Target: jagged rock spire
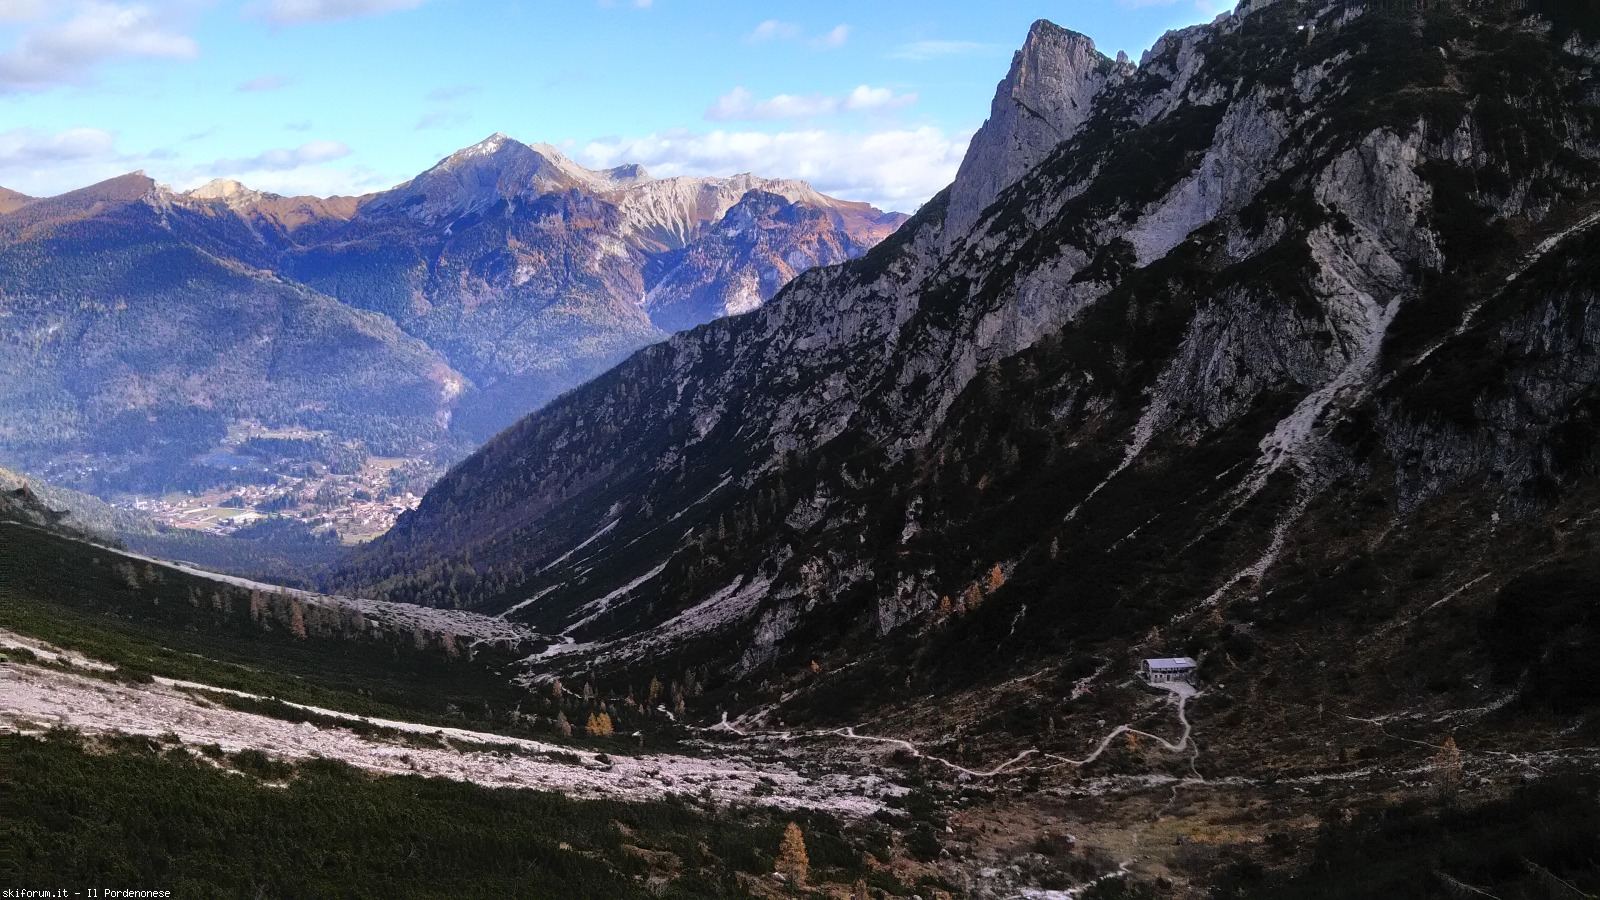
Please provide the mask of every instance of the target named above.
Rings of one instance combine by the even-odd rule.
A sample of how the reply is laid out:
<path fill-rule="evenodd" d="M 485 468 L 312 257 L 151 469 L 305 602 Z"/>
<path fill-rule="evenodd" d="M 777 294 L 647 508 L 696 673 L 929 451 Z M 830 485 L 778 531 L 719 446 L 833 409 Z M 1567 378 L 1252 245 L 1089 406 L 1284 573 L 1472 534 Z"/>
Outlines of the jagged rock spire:
<path fill-rule="evenodd" d="M 1116 73 L 1129 67 L 1101 55 L 1090 38 L 1041 19 L 1033 25 L 1024 46 L 1015 54 L 1009 74 L 998 87 L 988 120 L 973 138 L 952 188 L 945 230 L 947 242 L 952 242 L 972 229 L 984 209 L 1059 144 L 1072 136 L 1089 116 L 1096 97 Z"/>

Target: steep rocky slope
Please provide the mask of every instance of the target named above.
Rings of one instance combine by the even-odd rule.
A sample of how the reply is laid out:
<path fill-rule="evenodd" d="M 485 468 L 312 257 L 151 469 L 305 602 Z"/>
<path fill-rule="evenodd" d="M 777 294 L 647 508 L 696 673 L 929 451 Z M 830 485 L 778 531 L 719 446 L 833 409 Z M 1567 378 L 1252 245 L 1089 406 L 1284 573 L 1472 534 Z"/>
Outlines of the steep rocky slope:
<path fill-rule="evenodd" d="M 640 347 L 730 310 L 746 309 L 770 297 L 802 267 L 859 256 L 905 217 L 825 197 L 803 183 L 750 177 L 654 179 L 637 166 L 590 172 L 546 145 L 531 147 L 498 135 L 448 158 L 403 186 L 364 198 L 284 198 L 222 179 L 180 195 L 136 173 L 53 198 L 0 195 L 0 383 L 0 451 L 8 460 L 67 484 L 103 491 L 161 489 L 189 485 L 194 464 L 238 421 L 317 431 L 383 456 L 455 458 L 505 425 Z M 782 197 L 790 212 L 768 217 L 744 244 L 730 243 L 725 219 L 749 193 Z M 647 293 L 667 317 L 655 322 Z"/>
<path fill-rule="evenodd" d="M 510 429 L 455 469 L 386 538 L 353 554 L 327 584 L 413 602 L 502 612 L 558 637 L 526 663 L 530 675 L 596 669 L 625 684 L 665 671 L 709 687 L 714 704 L 764 720 L 846 719 L 874 709 L 910 731 L 963 729 L 1077 746 L 1124 696 L 1116 686 L 1139 655 L 1200 654 L 1235 739 L 1215 737 L 1215 764 L 1238 771 L 1302 763 L 1343 736 L 1350 716 L 1504 724 L 1496 710 L 1587 709 L 1584 692 L 1556 675 L 1600 645 L 1592 611 L 1574 599 L 1600 584 L 1586 553 L 1597 536 L 1595 213 L 1600 213 L 1600 21 L 1551 4 L 1466 9 L 1258 0 L 1210 24 L 1166 35 L 1133 67 L 1093 54 L 1086 39 L 1040 22 L 1018 55 L 956 185 L 863 259 L 801 275 L 769 305 L 658 344 Z M 1244 734 L 1283 734 L 1280 755 L 1245 752 Z"/>

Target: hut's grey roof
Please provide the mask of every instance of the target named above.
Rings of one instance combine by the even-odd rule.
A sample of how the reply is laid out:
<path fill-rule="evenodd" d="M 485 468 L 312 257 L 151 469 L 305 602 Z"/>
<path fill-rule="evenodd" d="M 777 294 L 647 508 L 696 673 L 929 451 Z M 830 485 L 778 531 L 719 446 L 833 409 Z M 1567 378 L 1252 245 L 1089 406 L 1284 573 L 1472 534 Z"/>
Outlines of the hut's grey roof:
<path fill-rule="evenodd" d="M 1150 670 L 1157 671 L 1183 670 L 1197 668 L 1198 664 L 1196 660 L 1188 657 L 1179 657 L 1177 658 L 1160 658 L 1146 659 L 1145 664 Z"/>

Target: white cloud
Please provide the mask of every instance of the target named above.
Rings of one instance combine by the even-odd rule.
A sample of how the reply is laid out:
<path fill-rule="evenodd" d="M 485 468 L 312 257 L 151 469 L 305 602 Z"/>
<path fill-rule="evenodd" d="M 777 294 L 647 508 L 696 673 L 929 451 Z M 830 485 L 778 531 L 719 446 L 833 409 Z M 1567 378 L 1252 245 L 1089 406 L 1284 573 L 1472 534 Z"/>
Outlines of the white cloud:
<path fill-rule="evenodd" d="M 737 87 L 722 96 L 706 111 L 705 118 L 714 121 L 760 119 L 776 119 L 830 115 L 837 112 L 838 98 L 819 95 L 802 96 L 781 94 L 765 100 L 759 99 L 754 93 L 743 87 Z"/>
<path fill-rule="evenodd" d="M 897 95 L 889 88 L 875 88 L 865 85 L 860 85 L 851 91 L 844 99 L 843 108 L 849 111 L 879 111 L 902 107 L 915 102 L 919 96 L 914 93 Z"/>
<path fill-rule="evenodd" d="M 168 17 L 143 4 L 88 2 L 77 5 L 75 14 L 25 33 L 12 47 L 0 53 L 0 92 L 45 90 L 59 85 L 84 82 L 95 66 L 119 58 L 191 59 L 198 55 L 198 47 L 191 38 L 178 32 Z"/>
<path fill-rule="evenodd" d="M 850 26 L 841 24 L 835 27 L 825 34 L 813 39 L 812 44 L 817 47 L 827 49 L 842 47 L 847 41 L 851 32 Z"/>
<path fill-rule="evenodd" d="M 762 21 L 745 39 L 749 43 L 761 43 L 778 40 L 793 40 L 799 38 L 803 33 L 803 29 L 798 25 L 774 19 Z"/>
<path fill-rule="evenodd" d="M 758 44 L 777 41 L 797 41 L 805 37 L 807 30 L 798 24 L 776 19 L 770 19 L 762 22 L 751 32 L 744 37 L 745 43 Z M 819 49 L 833 49 L 843 46 L 847 41 L 851 33 L 851 27 L 843 23 L 820 35 L 810 38 L 807 42 L 811 47 Z"/>
<path fill-rule="evenodd" d="M 469 123 L 473 117 L 470 113 L 453 109 L 444 109 L 430 112 L 422 115 L 414 127 L 416 131 L 441 130 L 459 126 Z"/>
<path fill-rule="evenodd" d="M 265 75 L 250 79 L 240 84 L 236 90 L 240 92 L 267 92 L 279 90 L 289 85 L 292 81 L 288 77 L 280 75 Z"/>
<path fill-rule="evenodd" d="M 45 0 L 0 0 L 0 22 L 13 21 L 26 21 L 42 17 L 46 8 Z"/>
<path fill-rule="evenodd" d="M 71 191 L 138 169 L 147 170 L 152 177 L 184 191 L 217 177 L 233 177 L 256 189 L 288 195 L 361 194 L 393 185 L 393 179 L 352 163 L 350 147 L 334 141 L 311 141 L 292 148 L 270 150 L 249 158 L 224 159 L 200 165 L 182 163 L 171 151 L 121 152 L 114 133 L 100 129 L 83 128 L 54 133 L 21 128 L 0 132 L 0 185 L 34 196 L 50 196 Z"/>
<path fill-rule="evenodd" d="M 241 172 L 283 172 L 340 159 L 349 156 L 352 152 L 348 145 L 341 142 L 323 140 L 314 140 L 293 148 L 272 149 L 253 157 L 220 159 L 205 167 L 212 175 L 234 177 Z"/>
<path fill-rule="evenodd" d="M 902 45 L 890 54 L 890 58 L 918 61 L 924 61 L 943 57 L 967 55 L 995 55 L 1009 51 L 1001 45 L 967 41 L 943 40 L 923 40 Z"/>
<path fill-rule="evenodd" d="M 260 0 L 249 7 L 251 14 L 277 24 L 294 24 L 335 21 L 417 8 L 428 0 Z"/>
<path fill-rule="evenodd" d="M 784 131 L 772 134 L 749 131 L 716 131 L 702 134 L 679 130 L 635 138 L 613 138 L 564 147 L 574 158 L 591 167 L 606 168 L 630 162 L 641 163 L 659 178 L 680 175 L 725 175 L 737 172 L 754 172 L 762 176 L 805 179 L 825 193 L 847 199 L 863 200 L 881 208 L 911 211 L 951 182 L 970 139 L 970 133 L 948 134 L 935 127 L 856 133 L 815 130 Z"/>
<path fill-rule="evenodd" d="M 599 6 L 609 8 L 624 8 L 647 9 L 653 7 L 653 0 L 598 0 Z"/>
<path fill-rule="evenodd" d="M 114 134 L 100 129 L 81 128 L 55 133 L 20 128 L 0 132 L 0 185 L 35 196 L 48 196 L 72 190 L 121 174 L 138 167 L 138 161 L 118 153 Z"/>
<path fill-rule="evenodd" d="M 206 164 L 190 167 L 176 174 L 172 182 L 181 189 L 192 189 L 214 178 L 225 177 L 240 181 L 253 189 L 291 196 L 309 195 L 314 196 L 357 195 L 392 186 L 393 180 L 351 160 L 352 150 L 343 142 L 316 140 L 291 148 L 272 149 L 252 157 L 219 159 Z"/>
<path fill-rule="evenodd" d="M 286 170 L 241 171 L 232 177 L 253 189 L 288 196 L 357 196 L 393 187 L 396 181 L 363 166 L 318 165 Z M 196 177 L 180 182 L 183 190 L 193 189 L 210 180 L 209 177 Z"/>
<path fill-rule="evenodd" d="M 116 156 L 115 137 L 109 132 L 97 129 L 79 128 L 53 134 L 42 133 L 32 129 L 15 129 L 0 133 L 0 171 L 41 163 L 90 159 L 104 159 Z"/>
<path fill-rule="evenodd" d="M 917 94 L 896 95 L 890 88 L 876 88 L 862 84 L 843 97 L 822 94 L 802 95 L 781 94 L 763 100 L 746 88 L 737 87 L 720 97 L 705 113 L 706 119 L 714 121 L 753 120 L 771 120 L 820 117 L 856 112 L 882 112 L 906 106 L 917 101 Z"/>

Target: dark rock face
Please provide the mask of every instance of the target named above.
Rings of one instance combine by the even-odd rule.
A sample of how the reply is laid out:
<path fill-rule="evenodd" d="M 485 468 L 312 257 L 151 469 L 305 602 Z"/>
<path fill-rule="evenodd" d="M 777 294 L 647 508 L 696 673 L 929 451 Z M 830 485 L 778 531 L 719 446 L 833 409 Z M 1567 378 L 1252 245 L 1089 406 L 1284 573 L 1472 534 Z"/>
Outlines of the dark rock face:
<path fill-rule="evenodd" d="M 1439 659 L 1470 668 L 1485 652 L 1471 619 L 1415 637 L 1422 658 L 1367 639 L 1377 621 L 1418 622 L 1440 597 L 1480 611 L 1506 579 L 1545 559 L 1580 553 L 1597 528 L 1583 506 L 1597 491 L 1594 217 L 1600 203 L 1600 107 L 1590 88 L 1597 63 L 1567 31 L 1520 9 L 1435 13 L 1282 0 L 1164 37 L 1135 70 L 1094 55 L 1087 40 L 1041 24 L 1012 69 L 957 184 L 861 260 L 801 275 L 769 304 L 652 347 L 509 429 L 459 466 L 385 538 L 352 554 L 327 585 L 421 603 L 500 611 L 562 637 L 530 669 L 690 667 L 750 703 L 755 681 L 820 658 L 870 698 L 978 683 L 1048 662 L 1075 676 L 1122 666 L 1143 648 L 1190 653 L 1221 647 L 1241 667 L 1279 665 L 1252 633 L 1308 647 L 1352 685 L 1369 673 L 1426 682 Z"/>
<path fill-rule="evenodd" d="M 0 194 L 0 340 L 6 347 L 0 405 L 11 425 L 0 431 L 0 454 L 73 483 L 72 471 L 91 465 L 103 474 L 181 460 L 212 445 L 233 421 L 246 420 L 326 431 L 383 455 L 456 457 L 524 414 L 673 330 L 759 304 L 805 267 L 857 257 L 905 218 L 826 197 L 802 183 L 754 178 L 654 180 L 636 166 L 601 172 L 585 170 L 547 146 L 530 147 L 499 135 L 456 154 L 395 190 L 361 198 L 283 198 L 221 180 L 179 195 L 137 173 L 47 200 Z M 753 230 L 741 241 L 724 218 L 735 211 Z M 778 206 L 741 205 L 752 191 Z"/>

